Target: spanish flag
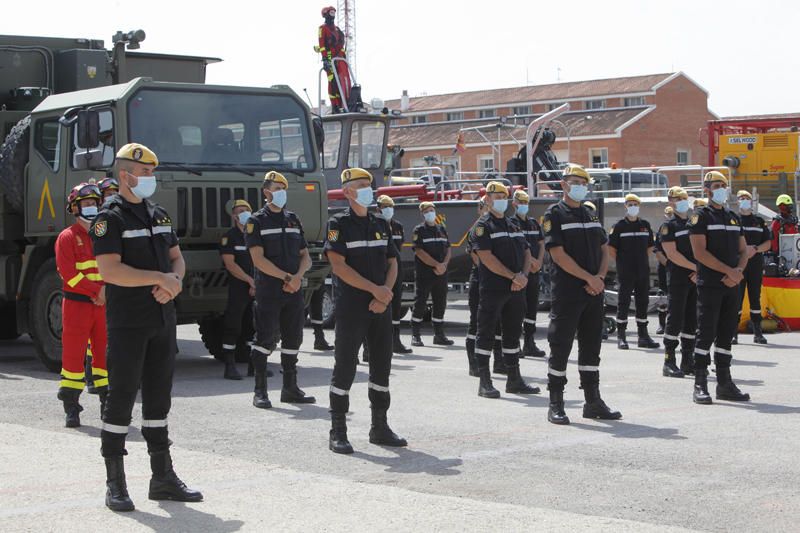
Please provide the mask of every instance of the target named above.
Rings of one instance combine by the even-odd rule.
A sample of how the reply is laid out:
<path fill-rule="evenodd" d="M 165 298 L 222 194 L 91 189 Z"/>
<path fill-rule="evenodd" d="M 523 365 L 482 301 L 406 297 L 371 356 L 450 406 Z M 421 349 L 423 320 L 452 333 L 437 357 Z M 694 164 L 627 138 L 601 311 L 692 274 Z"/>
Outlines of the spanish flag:
<path fill-rule="evenodd" d="M 465 152 L 466 147 L 465 145 L 463 132 L 459 132 L 457 137 L 456 144 L 453 150 L 453 154 L 459 153 L 460 154 Z"/>

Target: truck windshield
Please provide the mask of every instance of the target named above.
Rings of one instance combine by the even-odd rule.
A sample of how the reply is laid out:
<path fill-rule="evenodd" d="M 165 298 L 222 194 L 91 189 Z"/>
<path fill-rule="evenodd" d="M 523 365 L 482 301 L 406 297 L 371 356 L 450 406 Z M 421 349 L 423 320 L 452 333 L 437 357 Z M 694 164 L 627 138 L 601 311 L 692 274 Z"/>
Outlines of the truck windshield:
<path fill-rule="evenodd" d="M 156 152 L 163 167 L 175 166 L 211 167 L 216 166 L 262 168 L 283 168 L 300 171 L 314 171 L 315 163 L 305 110 L 301 104 L 287 95 L 269 95 L 198 92 L 152 89 L 141 89 L 128 103 L 129 140 L 149 146 Z"/>

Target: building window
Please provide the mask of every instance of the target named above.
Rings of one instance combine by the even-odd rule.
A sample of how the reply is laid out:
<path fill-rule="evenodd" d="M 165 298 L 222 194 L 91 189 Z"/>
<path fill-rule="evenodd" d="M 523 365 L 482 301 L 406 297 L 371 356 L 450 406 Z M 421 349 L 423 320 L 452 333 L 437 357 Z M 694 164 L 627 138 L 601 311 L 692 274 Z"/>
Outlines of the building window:
<path fill-rule="evenodd" d="M 445 114 L 445 120 L 448 121 L 459 121 L 464 120 L 464 113 L 462 112 L 449 112 Z"/>
<path fill-rule="evenodd" d="M 592 168 L 608 168 L 608 148 L 591 148 L 589 154 Z"/>
<path fill-rule="evenodd" d="M 411 123 L 414 124 L 422 124 L 427 122 L 427 116 L 425 115 L 417 115 L 411 117 Z"/>
<path fill-rule="evenodd" d="M 547 107 L 548 111 L 552 111 L 557 108 L 564 104 L 566 102 L 557 102 L 555 103 L 551 103 L 547 105 Z"/>
<path fill-rule="evenodd" d="M 532 111 L 530 106 L 516 106 L 512 108 L 512 114 L 516 116 L 521 116 L 530 115 Z"/>
<path fill-rule="evenodd" d="M 645 96 L 638 96 L 636 97 L 624 97 L 623 102 L 624 107 L 641 106 L 645 105 Z"/>
<path fill-rule="evenodd" d="M 478 172 L 491 172 L 495 170 L 494 159 L 493 155 L 482 155 L 478 157 Z"/>
<path fill-rule="evenodd" d="M 601 99 L 599 100 L 589 100 L 585 101 L 585 110 L 591 110 L 602 109 L 606 107 L 606 101 Z"/>
<path fill-rule="evenodd" d="M 677 150 L 677 165 L 690 165 L 690 152 L 687 150 Z"/>
<path fill-rule="evenodd" d="M 485 110 L 480 110 L 479 113 L 479 118 L 483 119 L 496 117 L 497 115 L 496 109 L 489 109 Z"/>

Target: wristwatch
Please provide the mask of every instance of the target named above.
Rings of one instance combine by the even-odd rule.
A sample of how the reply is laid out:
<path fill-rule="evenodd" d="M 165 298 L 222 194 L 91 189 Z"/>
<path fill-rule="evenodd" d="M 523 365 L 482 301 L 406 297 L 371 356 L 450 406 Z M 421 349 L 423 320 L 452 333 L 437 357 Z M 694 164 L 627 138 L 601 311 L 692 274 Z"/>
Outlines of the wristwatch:
<path fill-rule="evenodd" d="M 287 283 L 291 282 L 293 277 L 292 275 L 287 273 L 284 277 L 283 280 L 286 284 Z"/>

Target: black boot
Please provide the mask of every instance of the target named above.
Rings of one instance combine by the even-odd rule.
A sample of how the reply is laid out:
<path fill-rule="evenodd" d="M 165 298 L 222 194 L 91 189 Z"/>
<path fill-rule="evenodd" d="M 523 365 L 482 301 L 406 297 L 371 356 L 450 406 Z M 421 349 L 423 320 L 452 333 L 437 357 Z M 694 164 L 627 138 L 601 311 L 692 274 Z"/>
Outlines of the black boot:
<path fill-rule="evenodd" d="M 752 321 L 754 336 L 754 343 L 759 344 L 767 344 L 767 340 L 763 335 L 762 326 L 760 322 Z"/>
<path fill-rule="evenodd" d="M 412 353 L 412 350 L 404 345 L 401 340 L 400 335 L 400 325 L 393 325 L 393 353 L 398 354 L 407 354 Z"/>
<path fill-rule="evenodd" d="M 174 471 L 169 450 L 150 453 L 150 459 L 152 474 L 149 487 L 149 499 L 154 500 L 167 500 L 183 502 L 199 502 L 203 500 L 203 496 L 201 492 L 188 488 L 184 482 L 180 479 Z"/>
<path fill-rule="evenodd" d="M 545 357 L 546 355 L 545 351 L 539 348 L 536 344 L 534 339 L 535 331 L 535 326 L 532 327 L 526 323 L 525 327 L 523 348 L 520 357 Z"/>
<path fill-rule="evenodd" d="M 114 512 L 124 512 L 133 511 L 135 507 L 128 494 L 124 469 L 124 463 L 123 456 L 105 458 L 105 463 L 107 475 L 107 490 L 105 500 L 105 505 Z"/>
<path fill-rule="evenodd" d="M 335 348 L 326 341 L 322 325 L 315 324 L 313 328 L 314 330 L 315 341 L 314 342 L 314 349 L 321 351 L 329 351 Z"/>
<path fill-rule="evenodd" d="M 658 313 L 658 321 L 659 325 L 656 331 L 656 334 L 660 335 L 664 334 L 665 330 L 665 324 L 667 312 L 659 310 Z"/>
<path fill-rule="evenodd" d="M 693 397 L 694 403 L 707 405 L 713 403 L 707 388 L 708 371 L 707 367 L 695 366 L 695 379 Z"/>
<path fill-rule="evenodd" d="M 628 350 L 629 346 L 626 340 L 626 330 L 627 326 L 624 324 L 618 324 L 617 329 L 617 343 L 618 349 L 624 350 Z"/>
<path fill-rule="evenodd" d="M 478 367 L 478 373 L 480 378 L 479 383 L 478 395 L 482 397 L 495 399 L 500 397 L 499 391 L 493 387 L 493 386 L 488 367 Z"/>
<path fill-rule="evenodd" d="M 667 348 L 665 352 L 665 360 L 662 369 L 662 375 L 665 377 L 680 378 L 684 378 L 684 372 L 676 366 L 675 348 Z"/>
<path fill-rule="evenodd" d="M 407 440 L 394 433 L 388 425 L 387 418 L 387 410 L 372 408 L 372 424 L 369 433 L 369 443 L 394 447 L 403 447 L 407 446 Z"/>
<path fill-rule="evenodd" d="M 271 408 L 272 406 L 267 393 L 267 380 L 266 371 L 264 367 L 255 369 L 255 384 L 253 401 L 253 405 L 258 408 L 265 409 Z"/>
<path fill-rule="evenodd" d="M 558 425 L 568 425 L 570 421 L 564 410 L 563 389 L 556 390 L 552 385 L 549 389 L 550 402 L 547 416 L 547 420 L 552 423 Z"/>
<path fill-rule="evenodd" d="M 475 355 L 475 339 L 467 338 L 465 342 L 466 346 L 466 350 L 468 359 L 469 375 L 473 377 L 478 377 L 478 370 L 477 363 Z"/>
<path fill-rule="evenodd" d="M 640 323 L 637 325 L 638 331 L 638 337 L 637 346 L 641 348 L 657 348 L 661 345 L 652 339 L 649 335 L 647 328 L 647 323 Z"/>
<path fill-rule="evenodd" d="M 507 374 L 507 369 L 504 360 L 501 341 L 496 340 L 493 347 L 493 373 L 505 375 Z"/>
<path fill-rule="evenodd" d="M 434 333 L 433 344 L 436 345 L 450 346 L 454 344 L 454 341 L 446 337 L 444 330 L 444 326 L 442 322 L 434 322 L 433 326 L 434 328 Z"/>
<path fill-rule="evenodd" d="M 280 401 L 284 403 L 290 403 L 311 404 L 316 402 L 315 397 L 306 395 L 306 393 L 299 388 L 297 384 L 297 372 L 296 367 L 290 369 L 284 368 L 283 375 L 283 388 L 282 386 Z"/>
<path fill-rule="evenodd" d="M 730 372 L 730 367 L 723 367 L 717 366 L 717 372 L 716 399 L 730 401 L 739 402 L 750 401 L 750 395 L 739 390 L 732 380 Z"/>
<path fill-rule="evenodd" d="M 79 403 L 79 398 L 81 391 L 77 389 L 65 388 L 60 388 L 57 397 L 62 401 L 65 414 L 65 427 L 70 428 L 76 428 L 81 426 L 79 414 L 84 408 Z"/>
<path fill-rule="evenodd" d="M 539 387 L 531 386 L 527 384 L 521 376 L 519 365 L 513 366 L 507 366 L 508 374 L 505 391 L 508 393 L 521 394 L 538 394 L 541 392 Z"/>
<path fill-rule="evenodd" d="M 411 345 L 416 347 L 420 347 L 425 346 L 421 338 L 420 331 L 421 327 L 419 322 L 415 322 L 412 318 L 412 336 Z"/>
<path fill-rule="evenodd" d="M 329 436 L 329 449 L 335 453 L 342 454 L 352 454 L 354 451 L 347 437 L 346 414 L 342 413 L 331 413 L 332 428 L 331 428 Z"/>
<path fill-rule="evenodd" d="M 227 351 L 224 355 L 224 362 L 225 366 L 224 373 L 224 379 L 233 380 L 242 380 L 242 377 L 236 367 L 235 360 L 235 353 L 232 351 Z"/>
<path fill-rule="evenodd" d="M 583 418 L 610 420 L 617 420 L 622 418 L 622 414 L 618 411 L 612 411 L 605 403 L 600 396 L 599 389 L 599 384 L 595 383 L 583 384 L 585 400 L 586 402 L 583 408 Z"/>

